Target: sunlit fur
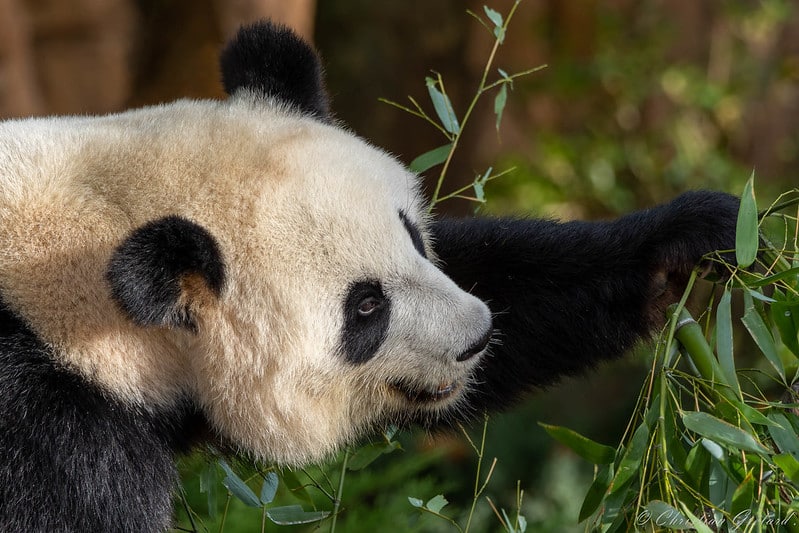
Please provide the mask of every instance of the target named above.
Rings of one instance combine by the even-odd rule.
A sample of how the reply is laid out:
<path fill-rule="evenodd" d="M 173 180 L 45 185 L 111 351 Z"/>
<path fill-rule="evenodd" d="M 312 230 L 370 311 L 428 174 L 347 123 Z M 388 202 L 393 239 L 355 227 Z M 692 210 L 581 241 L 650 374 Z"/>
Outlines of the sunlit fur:
<path fill-rule="evenodd" d="M 98 118 L 54 118 L 7 122 L 0 125 L 0 288 L 6 303 L 55 349 L 61 361 L 131 405 L 169 407 L 187 396 L 202 408 L 216 433 L 258 458 L 296 464 L 318 459 L 387 418 L 414 411 L 434 412 L 457 403 L 459 394 L 430 406 L 415 406 L 389 385 L 398 381 L 419 389 L 433 390 L 441 383 L 460 381 L 462 391 L 480 357 L 459 364 L 454 360 L 490 327 L 489 308 L 454 284 L 416 251 L 397 212 L 401 210 L 426 234 L 426 223 L 416 179 L 393 159 L 340 128 L 301 116 L 242 91 L 227 101 L 184 101 Z M 201 282 L 184 282 L 184 297 L 196 319 L 197 331 L 137 326 L 112 302 L 104 275 L 112 252 L 132 230 L 153 219 L 175 214 L 201 225 L 218 241 L 226 271 L 226 283 L 220 298 L 204 290 Z M 363 278 L 379 279 L 392 301 L 393 313 L 386 341 L 372 360 L 358 366 L 347 362 L 340 352 L 342 305 L 348 284 Z"/>

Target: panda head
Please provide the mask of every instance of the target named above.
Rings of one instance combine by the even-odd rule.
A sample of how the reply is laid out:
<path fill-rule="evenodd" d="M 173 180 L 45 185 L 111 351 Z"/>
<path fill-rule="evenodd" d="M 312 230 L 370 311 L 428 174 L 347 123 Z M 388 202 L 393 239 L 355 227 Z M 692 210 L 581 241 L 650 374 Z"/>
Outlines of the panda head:
<path fill-rule="evenodd" d="M 140 221 L 113 250 L 105 275 L 113 301 L 136 335 L 163 335 L 189 377 L 183 387 L 221 438 L 256 457 L 289 465 L 318 460 L 366 432 L 391 423 L 439 418 L 462 409 L 466 392 L 491 336 L 491 317 L 487 305 L 457 286 L 437 268 L 417 178 L 389 156 L 331 122 L 316 54 L 289 30 L 266 23 L 243 29 L 222 54 L 222 73 L 229 100 L 214 104 L 172 103 L 171 117 L 200 162 L 180 162 L 184 183 L 152 186 L 157 192 L 144 201 L 129 193 L 125 209 Z"/>

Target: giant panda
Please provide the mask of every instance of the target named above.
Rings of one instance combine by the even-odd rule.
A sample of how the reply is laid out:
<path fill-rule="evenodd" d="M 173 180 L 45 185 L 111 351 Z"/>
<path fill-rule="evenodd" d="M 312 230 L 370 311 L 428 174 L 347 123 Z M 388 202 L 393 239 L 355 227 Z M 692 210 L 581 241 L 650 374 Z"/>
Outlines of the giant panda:
<path fill-rule="evenodd" d="M 390 423 L 442 427 L 509 404 L 525 393 L 619 356 L 663 322 L 663 309 L 680 295 L 690 272 L 707 253 L 733 248 L 738 200 L 720 192 L 690 192 L 664 205 L 601 223 L 502 218 L 429 217 L 417 177 L 392 157 L 349 132 L 331 116 L 316 52 L 288 29 L 266 22 L 242 29 L 221 54 L 222 79 L 229 98 L 223 101 L 180 101 L 106 116 L 27 119 L 0 123 L 0 531 L 162 531 L 170 527 L 176 456 L 209 441 L 259 460 L 294 466 L 322 460 L 344 445 Z"/>

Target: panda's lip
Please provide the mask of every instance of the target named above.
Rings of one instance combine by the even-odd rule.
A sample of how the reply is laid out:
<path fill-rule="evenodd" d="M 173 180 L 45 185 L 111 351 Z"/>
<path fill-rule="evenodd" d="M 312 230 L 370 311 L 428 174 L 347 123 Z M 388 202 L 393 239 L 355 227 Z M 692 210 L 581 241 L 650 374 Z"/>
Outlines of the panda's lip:
<path fill-rule="evenodd" d="M 460 385 L 459 381 L 440 382 L 436 387 L 428 389 L 408 386 L 408 384 L 400 382 L 395 382 L 391 384 L 392 388 L 403 395 L 408 402 L 416 404 L 425 403 L 433 403 L 440 402 L 449 398 L 458 392 Z"/>

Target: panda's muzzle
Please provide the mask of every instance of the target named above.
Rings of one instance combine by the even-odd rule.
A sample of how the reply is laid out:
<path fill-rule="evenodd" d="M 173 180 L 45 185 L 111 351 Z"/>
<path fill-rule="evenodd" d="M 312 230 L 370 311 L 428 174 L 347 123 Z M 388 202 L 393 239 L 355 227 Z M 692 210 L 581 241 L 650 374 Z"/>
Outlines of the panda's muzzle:
<path fill-rule="evenodd" d="M 442 382 L 433 389 L 421 389 L 410 387 L 403 383 L 399 382 L 392 383 L 392 388 L 403 395 L 408 402 L 412 404 L 419 404 L 440 402 L 456 394 L 461 387 L 460 382 L 456 381 L 450 382 Z"/>
<path fill-rule="evenodd" d="M 493 330 L 489 329 L 481 338 L 465 351 L 456 357 L 456 362 L 464 362 L 481 353 L 486 349 L 492 337 Z"/>
<path fill-rule="evenodd" d="M 417 385 L 410 385 L 406 382 L 400 381 L 391 382 L 391 387 L 397 392 L 403 395 L 408 402 L 414 404 L 437 403 L 448 399 L 453 396 L 457 395 L 462 387 L 462 382 L 456 379 L 450 381 L 446 380 L 433 387 L 422 388 Z M 457 362 L 466 362 L 483 353 L 487 348 L 492 338 L 493 330 L 489 329 L 485 334 L 459 355 L 455 358 Z"/>

